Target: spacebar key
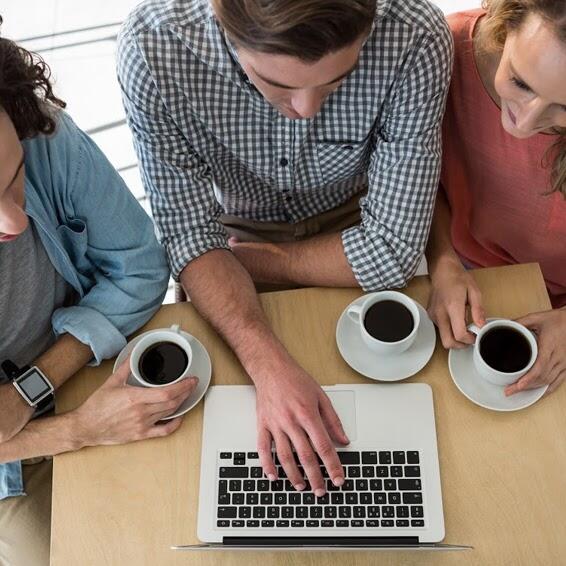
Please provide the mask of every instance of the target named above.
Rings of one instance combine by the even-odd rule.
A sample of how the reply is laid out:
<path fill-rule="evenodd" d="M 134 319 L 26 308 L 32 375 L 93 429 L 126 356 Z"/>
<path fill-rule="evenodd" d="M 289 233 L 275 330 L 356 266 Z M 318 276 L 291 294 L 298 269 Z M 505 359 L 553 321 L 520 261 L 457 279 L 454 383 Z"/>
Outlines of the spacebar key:
<path fill-rule="evenodd" d="M 246 467 L 220 467 L 219 474 L 221 478 L 248 478 L 249 473 L 249 469 Z"/>

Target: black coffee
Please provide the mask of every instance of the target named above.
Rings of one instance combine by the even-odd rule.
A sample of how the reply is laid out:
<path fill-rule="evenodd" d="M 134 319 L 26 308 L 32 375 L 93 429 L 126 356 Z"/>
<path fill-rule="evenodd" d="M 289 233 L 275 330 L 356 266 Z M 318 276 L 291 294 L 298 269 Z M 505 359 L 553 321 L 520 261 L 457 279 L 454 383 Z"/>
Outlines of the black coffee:
<path fill-rule="evenodd" d="M 139 367 L 140 373 L 143 379 L 150 383 L 162 385 L 172 382 L 181 376 L 187 367 L 188 357 L 183 348 L 176 344 L 171 342 L 163 341 L 152 345 L 142 353 L 139 363 Z"/>
<path fill-rule="evenodd" d="M 391 300 L 385 300 L 373 304 L 367 311 L 364 318 L 364 327 L 371 336 L 376 339 L 385 342 L 397 342 L 404 339 L 413 331 L 414 325 L 414 320 L 412 314 L 409 309 L 399 302 Z"/>
<path fill-rule="evenodd" d="M 529 364 L 532 354 L 531 345 L 525 336 L 517 330 L 507 327 L 496 327 L 486 332 L 482 337 L 479 347 L 480 354 L 483 359 L 489 366 L 498 371 L 506 373 L 513 373 L 522 370 Z"/>

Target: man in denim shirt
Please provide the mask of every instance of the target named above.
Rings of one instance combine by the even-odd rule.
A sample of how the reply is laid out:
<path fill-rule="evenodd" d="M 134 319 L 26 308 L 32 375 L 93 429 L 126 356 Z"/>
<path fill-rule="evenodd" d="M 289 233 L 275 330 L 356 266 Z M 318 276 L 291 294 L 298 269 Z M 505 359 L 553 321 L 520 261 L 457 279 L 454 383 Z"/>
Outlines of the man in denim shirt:
<path fill-rule="evenodd" d="M 8 360 L 17 366 L 37 366 L 56 389 L 87 363 L 96 364 L 117 354 L 126 343 L 126 337 L 144 324 L 160 306 L 167 286 L 168 274 L 164 253 L 158 245 L 151 222 L 99 149 L 62 110 L 65 104 L 53 95 L 45 64 L 10 41 L 0 38 L 0 362 Z M 195 386 L 193 379 L 159 390 L 140 389 L 127 386 L 128 368 L 126 363 L 78 409 L 62 415 L 37 417 L 40 412 L 25 401 L 4 371 L 0 370 L 0 566 L 36 565 L 49 564 L 51 484 L 51 463 L 43 457 L 98 444 L 117 444 L 169 434 L 179 426 L 179 418 L 161 426 L 156 422 L 177 408 Z"/>

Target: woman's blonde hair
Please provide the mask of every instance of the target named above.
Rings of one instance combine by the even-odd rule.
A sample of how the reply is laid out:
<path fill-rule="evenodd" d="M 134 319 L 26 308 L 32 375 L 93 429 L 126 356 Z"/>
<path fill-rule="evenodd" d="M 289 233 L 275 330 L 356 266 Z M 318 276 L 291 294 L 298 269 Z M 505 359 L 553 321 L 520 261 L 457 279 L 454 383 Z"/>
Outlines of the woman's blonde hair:
<path fill-rule="evenodd" d="M 480 49 L 485 52 L 494 52 L 503 50 L 508 33 L 512 32 L 520 28 L 529 14 L 536 14 L 540 16 L 551 25 L 557 36 L 566 46 L 566 1 L 562 0 L 483 0 L 482 4 L 487 13 L 477 37 Z M 566 129 L 561 129 L 556 131 L 559 135 L 557 141 L 543 158 L 543 164 L 551 170 L 551 178 L 552 192 L 558 191 L 566 198 Z"/>

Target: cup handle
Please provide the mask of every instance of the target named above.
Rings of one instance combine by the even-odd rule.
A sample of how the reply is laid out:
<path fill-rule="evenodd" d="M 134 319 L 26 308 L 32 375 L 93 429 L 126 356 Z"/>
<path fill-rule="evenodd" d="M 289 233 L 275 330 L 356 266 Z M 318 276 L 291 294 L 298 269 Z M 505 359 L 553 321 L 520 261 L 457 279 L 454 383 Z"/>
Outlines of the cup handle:
<path fill-rule="evenodd" d="M 175 324 L 170 327 L 170 329 L 171 331 L 176 333 L 178 334 L 182 333 L 180 331 L 180 325 L 176 324 Z"/>
<path fill-rule="evenodd" d="M 347 314 L 355 323 L 359 324 L 360 322 L 361 313 L 363 309 L 363 307 L 359 305 L 353 305 L 347 309 Z"/>
<path fill-rule="evenodd" d="M 474 324 L 471 324 L 467 327 L 468 331 L 469 331 L 475 335 L 476 335 L 477 337 L 481 330 L 478 326 Z"/>

